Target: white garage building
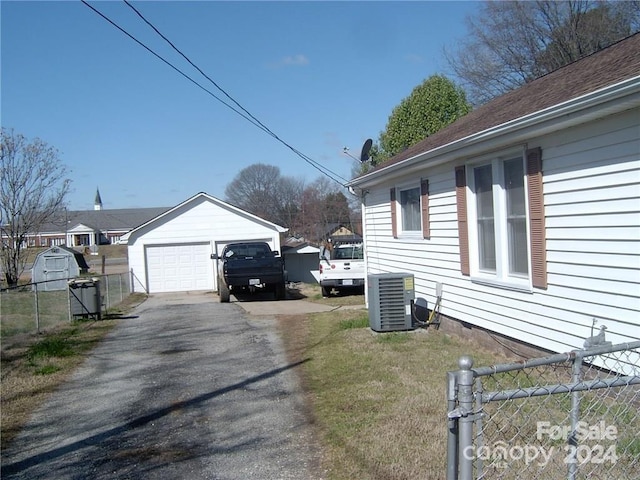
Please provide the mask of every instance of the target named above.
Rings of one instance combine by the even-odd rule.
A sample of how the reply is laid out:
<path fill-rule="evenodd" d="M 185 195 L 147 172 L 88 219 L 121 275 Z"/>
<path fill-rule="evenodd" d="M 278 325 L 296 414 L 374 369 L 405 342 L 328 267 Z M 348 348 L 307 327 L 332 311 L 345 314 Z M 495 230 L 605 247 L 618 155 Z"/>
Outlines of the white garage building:
<path fill-rule="evenodd" d="M 275 250 L 280 251 L 280 234 L 288 229 L 269 222 L 202 192 L 129 232 L 122 240 L 128 243 L 129 267 L 133 274 L 132 291 L 153 293 L 203 290 L 217 291 L 217 261 L 210 258 L 213 253 L 220 253 L 226 244 L 241 241 L 265 241 Z"/>

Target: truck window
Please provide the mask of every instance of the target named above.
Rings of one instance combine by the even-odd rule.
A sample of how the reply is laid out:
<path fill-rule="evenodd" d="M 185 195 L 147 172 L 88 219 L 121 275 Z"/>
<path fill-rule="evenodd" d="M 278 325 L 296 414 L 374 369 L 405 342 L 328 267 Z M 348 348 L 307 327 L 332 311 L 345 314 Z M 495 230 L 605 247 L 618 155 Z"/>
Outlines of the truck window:
<path fill-rule="evenodd" d="M 362 246 L 354 246 L 348 247 L 336 248 L 333 253 L 334 254 L 333 259 L 363 259 L 363 251 Z"/>
<path fill-rule="evenodd" d="M 238 244 L 234 245 L 230 245 L 225 249 L 224 258 L 262 258 L 268 256 L 270 249 L 268 245 L 242 244 Z"/>

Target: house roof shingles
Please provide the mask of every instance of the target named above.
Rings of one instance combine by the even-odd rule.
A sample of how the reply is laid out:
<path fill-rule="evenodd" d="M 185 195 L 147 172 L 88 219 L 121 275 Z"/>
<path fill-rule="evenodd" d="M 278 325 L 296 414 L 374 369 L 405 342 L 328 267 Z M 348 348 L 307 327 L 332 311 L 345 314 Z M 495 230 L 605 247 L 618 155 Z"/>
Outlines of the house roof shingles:
<path fill-rule="evenodd" d="M 417 143 L 373 169 L 378 170 L 471 135 L 596 91 L 600 89 L 640 75 L 640 32 L 589 56 L 567 65 L 535 80 L 517 89 L 502 95 L 474 110 L 447 127 Z"/>
<path fill-rule="evenodd" d="M 96 229 L 107 231 L 128 231 L 143 224 L 169 210 L 169 207 L 156 207 L 154 208 L 140 208 L 122 209 L 102 210 L 68 211 L 66 214 L 67 228 L 72 228 L 80 224 Z M 44 225 L 41 229 L 42 232 L 55 232 L 64 231 L 64 219 L 60 218 L 58 221 Z"/>

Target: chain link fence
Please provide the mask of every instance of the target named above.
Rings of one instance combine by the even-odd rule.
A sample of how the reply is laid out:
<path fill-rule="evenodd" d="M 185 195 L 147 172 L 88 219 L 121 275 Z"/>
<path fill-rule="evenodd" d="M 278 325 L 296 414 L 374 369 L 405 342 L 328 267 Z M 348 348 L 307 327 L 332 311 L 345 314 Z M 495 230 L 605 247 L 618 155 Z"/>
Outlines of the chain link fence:
<path fill-rule="evenodd" d="M 459 362 L 460 370 L 448 373 L 448 447 L 447 480 L 496 479 L 588 479 L 640 479 L 640 341 L 611 346 L 608 342 L 592 348 L 515 363 L 474 369 L 472 357 L 462 357 Z"/>
<path fill-rule="evenodd" d="M 4 342 L 10 337 L 21 334 L 40 332 L 64 322 L 69 322 L 73 319 L 72 304 L 74 299 L 68 288 L 50 291 L 46 288 L 48 282 L 38 282 L 0 290 L 0 334 Z M 100 297 L 100 308 L 102 312 L 106 312 L 111 308 L 120 303 L 130 295 L 132 274 L 126 273 L 103 275 L 93 275 L 90 279 L 99 283 Z M 59 282 L 58 279 L 50 282 Z"/>

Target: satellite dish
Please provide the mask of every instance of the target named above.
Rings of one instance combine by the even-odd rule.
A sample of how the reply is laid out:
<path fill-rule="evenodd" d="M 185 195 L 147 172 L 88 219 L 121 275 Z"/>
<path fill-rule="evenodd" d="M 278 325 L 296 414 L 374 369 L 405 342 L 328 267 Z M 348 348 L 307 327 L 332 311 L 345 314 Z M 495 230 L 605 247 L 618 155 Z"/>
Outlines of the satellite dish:
<path fill-rule="evenodd" d="M 372 145 L 372 139 L 367 139 L 364 143 L 361 152 L 360 158 L 360 162 L 363 163 L 369 160 L 370 156 L 369 155 Z"/>

